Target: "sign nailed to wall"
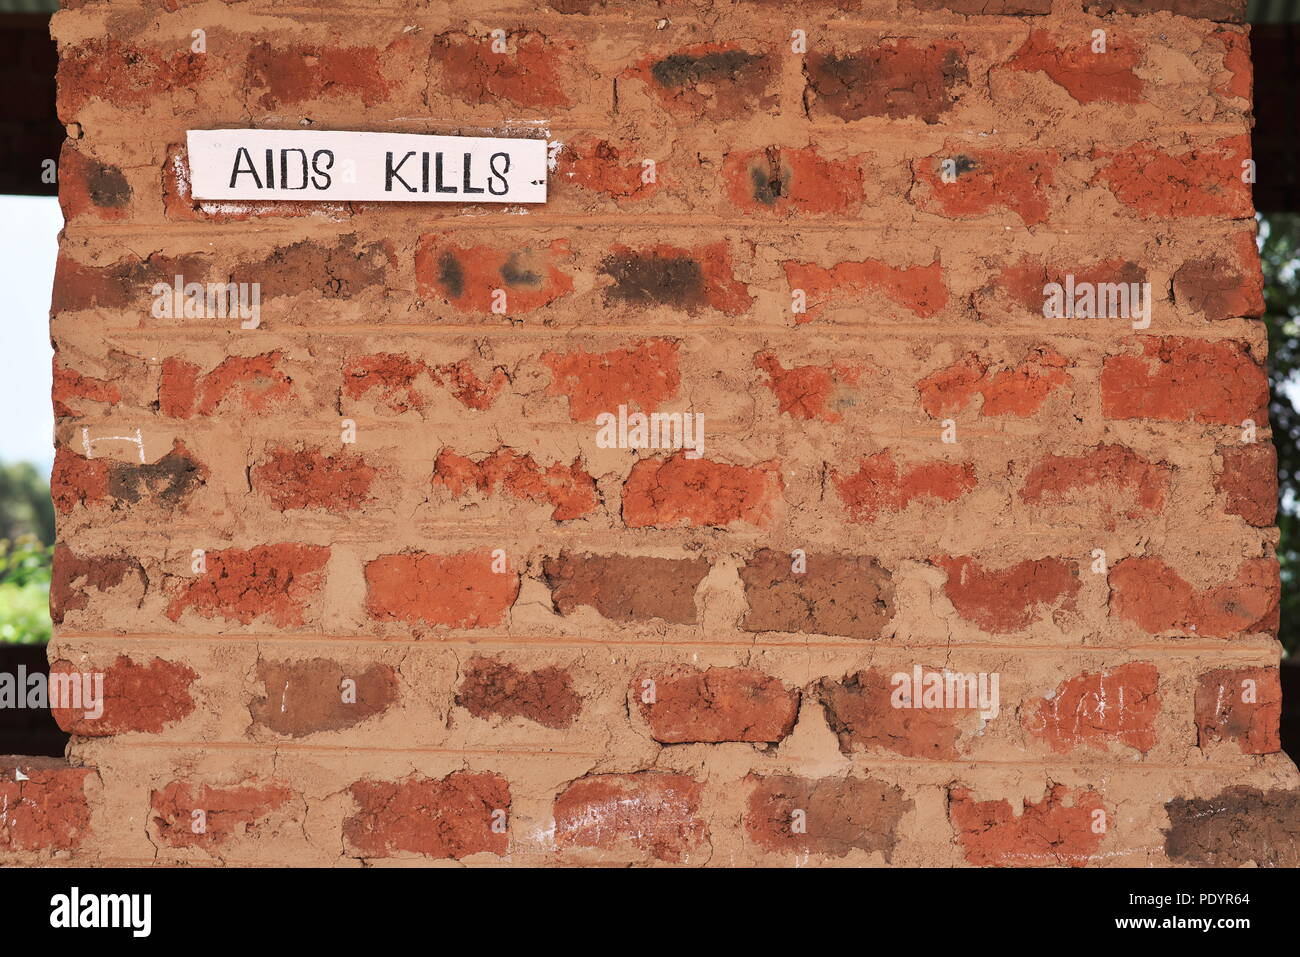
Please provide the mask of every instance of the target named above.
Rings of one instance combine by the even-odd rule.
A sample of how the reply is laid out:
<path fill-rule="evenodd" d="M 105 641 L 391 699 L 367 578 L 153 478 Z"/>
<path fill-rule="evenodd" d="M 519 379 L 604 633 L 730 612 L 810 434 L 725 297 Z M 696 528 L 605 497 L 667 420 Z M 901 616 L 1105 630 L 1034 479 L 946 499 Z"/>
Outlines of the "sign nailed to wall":
<path fill-rule="evenodd" d="M 203 200 L 261 200 L 545 203 L 547 177 L 547 141 L 539 139 L 493 138 L 391 133 L 229 129 L 187 131 L 192 197 Z"/>

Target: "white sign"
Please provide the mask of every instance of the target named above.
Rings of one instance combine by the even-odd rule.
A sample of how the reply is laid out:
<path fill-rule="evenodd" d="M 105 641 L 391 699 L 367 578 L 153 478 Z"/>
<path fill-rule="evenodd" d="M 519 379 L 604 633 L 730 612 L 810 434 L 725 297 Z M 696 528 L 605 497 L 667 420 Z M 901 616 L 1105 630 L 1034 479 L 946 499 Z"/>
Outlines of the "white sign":
<path fill-rule="evenodd" d="M 490 138 L 391 133 L 232 129 L 187 131 L 192 197 L 202 200 L 250 200 L 544 203 L 546 199 L 548 143 L 543 139 Z"/>

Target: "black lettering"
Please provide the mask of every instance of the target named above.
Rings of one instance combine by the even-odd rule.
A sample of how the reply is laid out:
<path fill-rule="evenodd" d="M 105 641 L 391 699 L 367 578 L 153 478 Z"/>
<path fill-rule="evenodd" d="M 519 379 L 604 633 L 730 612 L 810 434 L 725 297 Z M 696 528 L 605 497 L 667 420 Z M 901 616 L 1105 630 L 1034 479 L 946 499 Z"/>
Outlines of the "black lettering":
<path fill-rule="evenodd" d="M 491 156 L 489 162 L 491 173 L 488 184 L 488 191 L 497 196 L 508 194 L 509 185 L 505 175 L 511 168 L 511 159 L 509 153 L 499 152 Z M 498 170 L 498 160 L 504 160 L 504 168 Z M 500 189 L 496 188 L 494 180 L 500 179 Z"/>
<path fill-rule="evenodd" d="M 305 150 L 296 148 L 281 149 L 280 176 L 282 189 L 306 189 L 308 184 L 308 160 Z M 301 154 L 301 186 L 291 186 L 288 167 L 288 156 L 291 153 Z"/>
<path fill-rule="evenodd" d="M 426 151 L 421 152 L 422 170 L 422 192 L 427 194 L 429 190 L 430 168 L 430 154 Z"/>
<path fill-rule="evenodd" d="M 325 190 L 329 189 L 332 183 L 332 178 L 327 171 L 331 169 L 335 160 L 334 151 L 321 149 L 315 152 L 312 158 L 312 168 L 314 172 L 312 183 L 316 189 Z M 323 168 L 318 164 L 322 156 L 328 157 L 328 161 Z M 317 177 L 323 177 L 324 183 L 320 182 Z"/>
<path fill-rule="evenodd" d="M 239 146 L 237 152 L 229 188 L 234 189 L 237 184 L 237 178 L 242 172 L 252 176 L 257 189 L 262 189 L 262 184 L 247 149 Z M 247 162 L 247 169 L 241 168 L 241 159 Z"/>
<path fill-rule="evenodd" d="M 463 192 L 467 194 L 480 194 L 484 192 L 484 188 L 471 187 L 471 153 L 464 153 L 463 181 Z"/>
<path fill-rule="evenodd" d="M 273 149 L 265 149 L 265 163 L 267 183 L 267 189 L 275 189 Z"/>
<path fill-rule="evenodd" d="M 439 152 L 435 154 L 435 190 L 439 193 L 458 193 L 457 187 L 445 187 L 443 184 L 443 154 Z"/>
<path fill-rule="evenodd" d="M 385 184 L 385 192 L 391 192 L 393 181 L 397 180 L 410 192 L 417 191 L 400 176 L 399 171 L 406 161 L 416 154 L 412 151 L 408 152 L 396 166 L 393 165 L 393 154 L 390 150 L 386 153 Z"/>

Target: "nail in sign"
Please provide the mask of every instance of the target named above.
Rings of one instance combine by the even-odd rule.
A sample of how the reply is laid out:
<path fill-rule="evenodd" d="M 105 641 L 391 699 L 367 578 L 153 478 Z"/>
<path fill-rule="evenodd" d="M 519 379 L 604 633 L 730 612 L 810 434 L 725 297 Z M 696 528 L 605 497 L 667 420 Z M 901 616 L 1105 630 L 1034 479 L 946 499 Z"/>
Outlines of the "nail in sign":
<path fill-rule="evenodd" d="M 390 133 L 231 129 L 187 131 L 187 143 L 192 197 L 202 200 L 256 200 L 545 203 L 547 178 L 547 140 Z"/>

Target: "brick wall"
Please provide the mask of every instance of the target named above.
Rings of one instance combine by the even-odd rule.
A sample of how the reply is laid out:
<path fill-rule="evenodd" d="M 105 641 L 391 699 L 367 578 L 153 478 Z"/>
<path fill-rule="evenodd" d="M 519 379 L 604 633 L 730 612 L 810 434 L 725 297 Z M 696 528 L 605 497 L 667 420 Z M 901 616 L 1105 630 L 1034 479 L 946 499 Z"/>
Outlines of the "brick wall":
<path fill-rule="evenodd" d="M 73 738 L 66 763 L 12 760 L 28 777 L 2 776 L 12 815 L 0 841 L 6 860 L 353 864 L 360 862 L 993 865 L 1298 864 L 1300 779 L 1278 747 L 1278 574 L 1261 287 L 1248 182 L 1251 64 L 1235 0 L 862 0 L 801 4 L 567 0 L 465 4 L 82 3 L 57 15 L 64 235 L 53 303 L 60 535 L 54 586 L 55 670 L 104 674 L 105 713 L 58 712 Z M 189 196 L 184 132 L 225 126 L 542 136 L 556 144 L 549 203 L 537 207 L 200 203 Z M 261 321 L 153 315 L 151 286 L 174 279 L 259 283 Z M 596 419 L 619 410 L 704 415 L 704 453 L 603 447 Z M 1045 319 L 1045 286 L 1073 282 L 1151 284 L 1150 325 L 1123 316 Z M 928 692 L 945 674 L 996 694 L 992 708 Z"/>

